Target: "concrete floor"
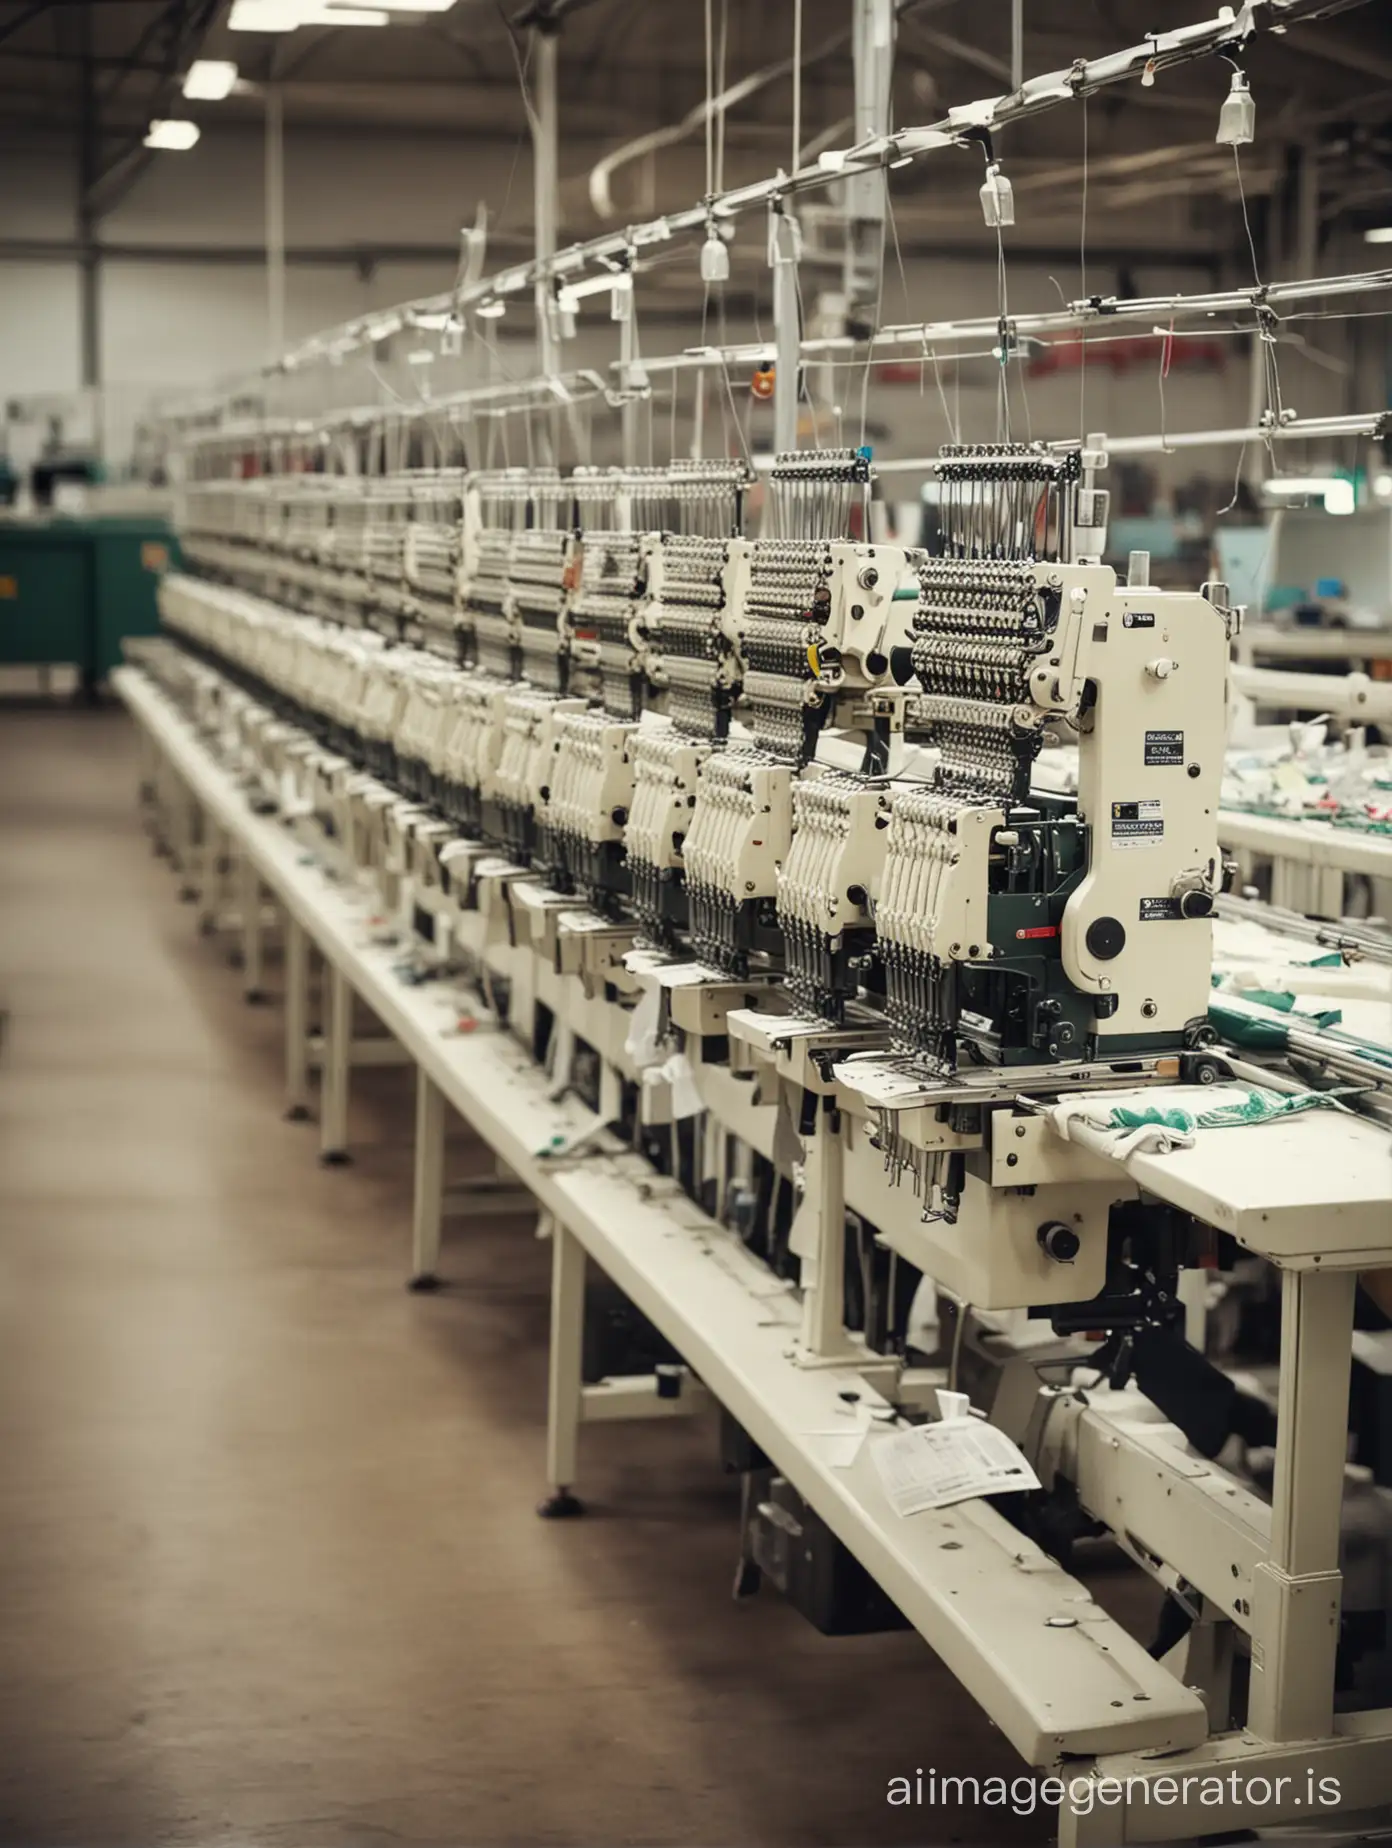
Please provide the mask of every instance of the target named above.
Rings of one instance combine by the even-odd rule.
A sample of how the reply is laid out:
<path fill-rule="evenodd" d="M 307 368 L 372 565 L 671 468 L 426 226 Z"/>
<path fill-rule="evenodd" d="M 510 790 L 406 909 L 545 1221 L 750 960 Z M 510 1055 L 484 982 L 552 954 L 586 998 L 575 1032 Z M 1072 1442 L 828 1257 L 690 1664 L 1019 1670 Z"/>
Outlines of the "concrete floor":
<path fill-rule="evenodd" d="M 279 1012 L 247 1008 L 219 947 L 200 938 L 135 815 L 133 735 L 117 712 L 0 713 L 0 983 L 12 1014 L 0 1070 L 0 1833 L 4 1843 L 818 1843 L 1043 1841 L 1051 1823 L 994 1809 L 888 1809 L 888 1779 L 920 1767 L 1014 1777 L 1023 1767 L 916 1635 L 824 1640 L 773 1595 L 737 1607 L 730 1599 L 737 1501 L 706 1428 L 596 1429 L 582 1441 L 586 1519 L 552 1526 L 533 1516 L 543 1474 L 548 1258 L 518 1220 L 456 1224 L 443 1263 L 452 1288 L 430 1299 L 404 1292 L 409 1196 L 409 1074 L 370 1071 L 355 1084 L 352 1169 L 319 1169 L 314 1129 L 281 1120 Z"/>

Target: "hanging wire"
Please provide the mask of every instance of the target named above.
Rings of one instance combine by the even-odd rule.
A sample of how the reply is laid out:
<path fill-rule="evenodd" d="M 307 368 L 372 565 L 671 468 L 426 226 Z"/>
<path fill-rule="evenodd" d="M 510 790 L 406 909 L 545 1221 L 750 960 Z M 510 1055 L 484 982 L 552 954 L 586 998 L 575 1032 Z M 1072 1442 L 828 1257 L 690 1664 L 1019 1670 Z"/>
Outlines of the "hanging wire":
<path fill-rule="evenodd" d="M 720 366 L 725 392 L 721 399 L 722 419 L 722 442 L 725 455 L 729 455 L 729 426 L 726 420 L 726 410 L 733 419 L 735 429 L 745 460 L 752 469 L 752 454 L 735 400 L 727 355 L 728 337 L 725 292 L 722 284 L 718 298 L 718 321 Z M 705 295 L 709 299 L 709 285 Z M 705 317 L 703 308 L 703 331 Z"/>
<path fill-rule="evenodd" d="M 1279 424 L 1282 419 L 1284 410 L 1276 348 L 1275 313 L 1262 304 L 1256 311 L 1258 337 L 1261 341 L 1267 400 L 1266 408 Z M 1233 154 L 1239 197 L 1252 265 L 1254 284 L 1259 289 L 1263 287 L 1242 174 L 1239 148 L 1234 144 Z M 1268 438 L 1268 453 L 1271 446 Z"/>
<path fill-rule="evenodd" d="M 995 227 L 997 248 L 997 311 L 999 351 L 997 393 L 997 441 L 1010 441 L 1009 365 L 1010 343 L 1007 272 L 1002 225 L 998 221 Z"/>
<path fill-rule="evenodd" d="M 924 372 L 925 364 L 931 358 L 939 399 L 951 440 L 955 443 L 960 441 L 960 434 L 947 399 L 936 347 L 928 347 L 926 332 L 923 336 L 924 359 L 920 361 L 920 396 L 925 392 Z M 893 243 L 900 282 L 906 305 L 906 313 L 911 308 L 910 295 L 895 212 L 887 172 L 885 176 L 885 195 L 886 221 Z"/>
<path fill-rule="evenodd" d="M 498 12 L 507 30 L 526 120 L 514 145 L 513 156 L 499 216 L 500 221 L 505 218 L 524 143 L 531 134 L 535 117 L 528 84 L 532 45 L 529 39 L 524 56 L 518 41 L 518 35 L 509 18 L 501 0 L 495 0 Z"/>
<path fill-rule="evenodd" d="M 1276 318 L 1269 309 L 1259 306 L 1256 311 L 1255 335 L 1261 345 L 1265 404 L 1262 420 L 1282 421 L 1283 409 L 1279 368 L 1275 352 L 1276 338 L 1273 328 Z M 1254 285 L 1259 289 L 1263 287 L 1254 235 L 1247 203 L 1238 145 L 1232 149 L 1239 198 L 1251 261 Z M 1227 504 L 1217 512 L 1220 516 L 1232 511 L 1238 502 L 1245 466 L 1247 445 L 1245 440 L 1240 447 L 1234 477 L 1232 496 Z M 1263 439 L 1271 467 L 1279 472 L 1269 427 Z"/>
<path fill-rule="evenodd" d="M 799 396 L 807 405 L 812 423 L 814 448 L 822 449 L 818 415 L 808 380 L 809 368 L 799 364 Z M 800 328 L 806 328 L 807 320 L 802 285 L 800 266 L 794 265 L 794 279 Z"/>
<path fill-rule="evenodd" d="M 1167 436 L 1167 414 L 1165 386 L 1169 373 L 1175 335 L 1174 318 L 1172 314 L 1167 333 L 1162 342 L 1159 360 L 1157 380 L 1158 387 L 1160 430 L 1163 453 L 1173 453 L 1169 446 Z"/>
<path fill-rule="evenodd" d="M 1016 356 L 1017 376 L 1022 409 L 1024 414 L 1026 431 L 1026 442 L 1033 443 L 1032 415 L 1027 386 L 1027 370 L 1028 356 L 1021 350 Z"/>
<path fill-rule="evenodd" d="M 721 370 L 730 411 L 745 461 L 753 468 L 752 454 L 736 403 L 728 363 L 722 352 L 721 361 Z"/>
<path fill-rule="evenodd" d="M 955 443 L 961 441 L 947 399 L 936 346 L 929 348 L 926 331 L 922 335 L 923 357 L 920 361 L 920 397 L 925 393 L 925 364 L 931 359 L 939 399 L 951 440 Z M 885 195 L 886 217 L 895 252 L 896 261 L 907 312 L 911 307 L 909 290 L 895 212 L 886 172 Z"/>
<path fill-rule="evenodd" d="M 1085 93 L 1082 100 L 1082 179 L 1079 246 L 1080 281 L 1080 299 L 1087 301 L 1087 249 L 1089 186 L 1089 99 Z M 1079 438 L 1085 442 L 1087 433 L 1086 398 L 1087 364 L 1087 331 L 1085 327 L 1079 330 Z"/>

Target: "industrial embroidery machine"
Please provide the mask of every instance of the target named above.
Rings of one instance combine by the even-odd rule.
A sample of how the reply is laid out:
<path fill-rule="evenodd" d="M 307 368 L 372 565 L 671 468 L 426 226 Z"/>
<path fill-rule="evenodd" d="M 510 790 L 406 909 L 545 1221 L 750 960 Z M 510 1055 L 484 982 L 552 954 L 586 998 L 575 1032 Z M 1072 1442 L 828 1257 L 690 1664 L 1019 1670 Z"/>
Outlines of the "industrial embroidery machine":
<path fill-rule="evenodd" d="M 506 471 L 343 498 L 299 478 L 197 488 L 188 514 L 196 573 L 165 581 L 164 620 L 186 651 L 161 667 L 227 763 L 341 881 L 358 882 L 425 975 L 456 988 L 595 1114 L 594 1174 L 648 1160 L 675 1238 L 700 1240 L 702 1219 L 735 1227 L 787 1317 L 773 1420 L 794 1418 L 798 1378 L 845 1377 L 847 1459 L 794 1480 L 774 1468 L 755 1431 L 728 1428 L 728 1457 L 746 1481 L 740 1589 L 768 1575 L 829 1630 L 893 1621 L 896 1598 L 1032 1762 L 1137 1777 L 1313 1764 L 1382 1801 L 1392 1722 L 1368 1704 L 1383 1685 L 1382 1580 L 1340 1535 L 1354 1274 L 1392 1261 L 1392 1222 L 1370 1181 L 1390 1154 L 1383 1128 L 1218 1045 L 1209 1017 L 1229 636 L 1235 620 L 1221 585 L 1188 594 L 1123 583 L 1099 561 L 1105 509 L 1095 454 L 996 444 L 943 454 L 943 546 L 932 556 L 867 538 L 871 459 L 854 450 L 777 457 L 762 535 L 743 537 L 747 470 L 724 461 L 648 471 Z M 871 1452 L 936 1411 L 942 1386 L 964 1389 L 1037 1474 L 1037 1491 L 903 1518 L 885 1500 Z M 1202 1352 L 1206 1274 L 1260 1256 L 1282 1276 L 1281 1364 L 1275 1397 L 1250 1390 Z M 1057 1564 L 1105 1533 L 1161 1588 L 1152 1662 Z M 277 560 L 291 510 L 315 513 L 305 569 L 357 573 L 351 596 L 287 576 Z M 1045 740 L 1067 738 L 1080 752 L 1076 799 L 1034 789 L 1030 769 Z M 1132 1799 L 1125 1840 L 1173 1836 L 1178 1815 Z M 1235 1087 L 1280 1124 L 1228 1129 Z M 910 1586 L 901 1530 L 940 1550 Z M 362 537 L 383 508 L 405 510 L 390 542 Z M 1274 1485 L 1247 1463 L 1275 1443 Z"/>

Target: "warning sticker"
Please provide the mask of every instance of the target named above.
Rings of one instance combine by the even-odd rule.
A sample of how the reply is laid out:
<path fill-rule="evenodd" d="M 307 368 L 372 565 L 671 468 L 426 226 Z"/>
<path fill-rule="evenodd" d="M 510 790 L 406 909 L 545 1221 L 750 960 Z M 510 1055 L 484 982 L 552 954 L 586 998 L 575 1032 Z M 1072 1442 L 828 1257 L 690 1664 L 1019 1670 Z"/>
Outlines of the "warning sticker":
<path fill-rule="evenodd" d="M 1160 896 L 1148 897 L 1142 896 L 1139 902 L 1139 918 L 1141 922 L 1179 920 L 1182 916 L 1179 899 L 1168 896 Z"/>
<path fill-rule="evenodd" d="M 1156 844 L 1163 840 L 1164 832 L 1162 804 L 1158 799 L 1143 799 L 1129 802 L 1114 802 L 1111 806 L 1111 843 L 1114 848 L 1140 848 Z"/>
<path fill-rule="evenodd" d="M 1147 730 L 1144 735 L 1144 763 L 1148 766 L 1182 765 L 1184 759 L 1184 734 L 1182 730 Z"/>

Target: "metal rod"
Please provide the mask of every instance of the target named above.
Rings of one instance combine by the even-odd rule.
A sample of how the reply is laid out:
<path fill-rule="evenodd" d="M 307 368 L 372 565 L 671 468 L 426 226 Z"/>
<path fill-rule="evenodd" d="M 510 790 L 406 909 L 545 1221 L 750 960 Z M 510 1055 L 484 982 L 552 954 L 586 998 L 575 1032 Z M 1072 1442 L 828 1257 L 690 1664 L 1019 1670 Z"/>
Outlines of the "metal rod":
<path fill-rule="evenodd" d="M 604 379 L 596 372 L 584 370 L 550 377 L 540 376 L 470 387 L 417 406 L 393 407 L 393 415 L 404 421 L 419 414 L 435 417 L 446 412 L 497 414 L 526 407 L 539 401 L 567 403 L 586 396 L 602 395 L 607 390 Z M 244 418 L 200 430 L 190 430 L 185 439 L 188 447 L 290 436 L 309 438 L 328 432 L 381 425 L 383 405 L 341 407 L 316 418 Z M 185 408 L 164 420 L 172 427 L 191 418 L 216 414 L 205 403 L 198 409 Z"/>
<path fill-rule="evenodd" d="M 283 131 L 283 100 L 276 84 L 267 84 L 264 93 L 265 115 L 265 228 L 268 340 L 272 358 L 284 351 L 286 332 L 286 290 Z"/>
<path fill-rule="evenodd" d="M 802 67 L 803 11 L 802 0 L 794 0 L 794 26 L 792 78 L 793 84 L 791 144 L 791 162 L 793 169 L 797 168 L 801 157 L 802 139 Z"/>
<path fill-rule="evenodd" d="M 883 264 L 887 195 L 883 170 L 849 176 L 843 193 L 846 218 L 843 264 L 843 290 L 848 318 L 861 323 L 874 318 Z M 888 134 L 891 125 L 891 99 L 895 41 L 896 14 L 893 0 L 854 0 L 853 44 L 855 101 L 854 128 L 857 143 Z"/>
<path fill-rule="evenodd" d="M 801 333 L 797 253 L 800 233 L 795 219 L 782 209 L 772 212 L 770 222 L 770 250 L 773 272 L 773 311 L 776 351 L 774 403 L 774 448 L 779 454 L 797 448 Z"/>
<path fill-rule="evenodd" d="M 635 467 L 639 461 L 639 400 L 632 385 L 632 369 L 638 358 L 637 326 L 635 304 L 630 293 L 623 319 L 619 322 L 620 345 L 619 373 L 624 392 L 620 415 L 621 423 L 621 456 L 625 467 Z"/>
<path fill-rule="evenodd" d="M 1392 267 L 1325 278 L 1300 278 L 1264 286 L 1194 294 L 1125 299 L 1078 300 L 1061 309 L 1007 317 L 1007 327 L 1013 338 L 1022 339 L 1114 322 L 1179 320 L 1252 310 L 1260 303 L 1276 306 L 1392 289 Z M 999 340 L 1000 318 L 993 316 L 960 320 L 891 325 L 879 330 L 867 344 L 871 346 L 927 348 Z M 774 352 L 766 342 L 689 349 L 678 355 L 645 359 L 649 373 L 701 368 L 719 369 L 730 364 L 766 364 Z M 864 351 L 865 343 L 843 336 L 808 339 L 801 344 L 804 357 L 839 351 Z M 1243 328 L 1218 328 L 1213 333 L 1246 334 Z"/>
<path fill-rule="evenodd" d="M 1253 34 L 1328 17 L 1368 4 L 1368 0 L 1250 0 L 1237 13 L 1229 6 L 1212 19 L 1150 36 L 1132 47 L 1027 80 L 1012 93 L 957 107 L 935 124 L 904 129 L 849 149 L 824 152 L 815 163 L 794 174 L 763 179 L 643 224 L 574 244 L 533 262 L 507 269 L 458 291 L 431 297 L 402 309 L 441 312 L 523 292 L 544 278 L 577 274 L 593 263 L 622 259 L 627 251 L 666 241 L 682 232 L 704 233 L 710 217 L 732 217 L 802 191 L 822 188 L 859 172 L 873 171 L 959 144 L 967 130 L 986 127 L 993 131 L 1112 85 L 1241 46 Z M 322 356 L 335 343 L 363 344 L 365 323 L 351 322 L 294 350 L 287 363 L 302 365 Z"/>
<path fill-rule="evenodd" d="M 1113 322 L 1170 322 L 1254 309 L 1260 300 L 1275 308 L 1392 289 L 1391 267 L 1322 278 L 1296 278 L 1256 288 L 1141 298 L 1073 302 L 1059 310 L 1009 317 L 1008 329 L 1018 340 Z M 435 399 L 417 413 L 518 408 L 539 398 L 604 393 L 605 385 L 599 373 L 584 369 L 563 374 L 475 386 Z M 931 348 L 999 338 L 999 320 L 993 317 L 890 326 L 873 335 L 871 346 Z M 734 365 L 766 365 L 776 358 L 776 347 L 766 342 L 692 348 L 677 354 L 643 357 L 648 375 L 721 369 Z M 190 434 L 190 443 L 278 433 L 312 435 L 316 430 L 378 421 L 381 405 L 344 407 L 315 420 L 250 420 Z M 801 357 L 864 350 L 864 343 L 842 336 L 801 340 Z M 206 396 L 187 402 L 166 420 L 172 424 L 193 417 L 213 415 L 225 400 L 220 396 Z M 1245 328 L 1218 328 L 1213 333 L 1243 335 Z M 1177 446 L 1183 439 L 1176 435 L 1167 440 Z M 623 358 L 616 364 L 622 381 Z"/>
<path fill-rule="evenodd" d="M 1260 302 L 1278 309 L 1303 303 L 1392 290 L 1392 267 L 1319 277 L 1297 277 L 1262 288 L 1226 288 L 1200 294 L 1071 302 L 1063 309 L 1009 316 L 1006 327 L 1016 340 L 1119 322 L 1175 322 L 1255 309 Z M 602 394 L 607 389 L 597 371 L 579 370 L 557 375 L 475 386 L 436 398 L 419 413 L 518 407 L 544 396 Z M 931 349 L 1000 338 L 1000 323 L 993 315 L 956 322 L 925 322 L 883 327 L 871 339 L 871 346 Z M 720 371 L 729 366 L 761 366 L 776 358 L 776 347 L 761 341 L 725 346 L 688 347 L 685 352 L 642 358 L 648 375 L 681 371 Z M 359 405 L 329 412 L 321 419 L 254 419 L 190 434 L 190 443 L 277 432 L 301 434 L 381 419 L 381 405 Z M 800 341 L 801 359 L 834 353 L 863 353 L 866 345 L 845 334 Z M 220 395 L 203 395 L 178 408 L 166 422 L 212 415 L 227 401 Z M 1245 334 L 1241 327 L 1215 327 L 1213 334 Z M 621 358 L 614 369 L 620 373 L 627 362 Z M 1182 444 L 1182 436 L 1172 436 L 1170 444 Z"/>
<path fill-rule="evenodd" d="M 101 255 L 97 240 L 99 216 L 94 206 L 101 138 L 101 102 L 95 82 L 93 48 L 93 5 L 84 3 L 79 12 L 81 71 L 81 106 L 77 224 L 80 259 L 80 356 L 82 385 L 92 391 L 94 421 L 101 425 L 101 407 L 95 389 L 101 383 Z M 99 454 L 102 430 L 96 429 Z"/>
<path fill-rule="evenodd" d="M 1173 432 L 1145 436 L 1106 438 L 1106 449 L 1109 457 L 1162 453 L 1172 449 L 1263 443 L 1267 440 L 1337 439 L 1345 437 L 1380 436 L 1386 428 L 1392 429 L 1392 412 L 1378 412 L 1335 418 L 1297 420 L 1270 429 L 1246 428 Z M 931 473 L 937 470 L 939 457 L 894 458 L 876 456 L 875 473 Z M 1076 437 L 1051 442 L 1047 448 L 1058 454 L 1077 447 Z M 755 457 L 755 467 L 764 467 L 763 459 Z"/>
<path fill-rule="evenodd" d="M 534 170 L 534 229 L 535 233 L 534 292 L 539 362 L 542 374 L 550 374 L 556 368 L 555 337 L 549 276 L 556 249 L 558 185 L 557 62 L 558 41 L 554 32 L 537 29 L 533 35 L 533 55 L 535 67 L 535 98 L 530 114 Z"/>
<path fill-rule="evenodd" d="M 1171 449 L 1264 443 L 1268 440 L 1336 440 L 1346 437 L 1379 437 L 1392 421 L 1392 415 L 1385 411 L 1334 418 L 1297 420 L 1269 428 L 1242 428 L 1205 431 L 1190 431 L 1142 436 L 1108 438 L 1106 446 L 1109 457 L 1164 453 Z M 1057 450 L 1072 447 L 1071 441 L 1050 445 Z"/>

